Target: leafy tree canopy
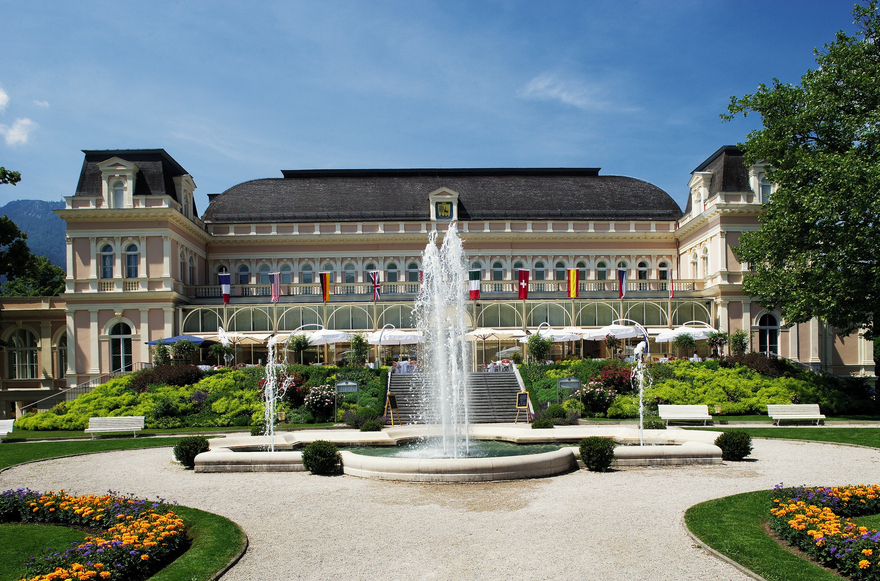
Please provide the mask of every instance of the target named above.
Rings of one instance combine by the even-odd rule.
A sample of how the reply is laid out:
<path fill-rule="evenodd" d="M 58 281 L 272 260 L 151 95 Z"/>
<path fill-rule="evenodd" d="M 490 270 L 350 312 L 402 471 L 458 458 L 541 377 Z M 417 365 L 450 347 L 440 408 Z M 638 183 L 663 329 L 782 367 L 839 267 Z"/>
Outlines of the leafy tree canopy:
<path fill-rule="evenodd" d="M 29 258 L 31 254 L 26 242 L 27 235 L 19 229 L 13 221 L 4 215 L 0 220 L 0 276 L 4 276 L 10 279 L 24 275 Z"/>
<path fill-rule="evenodd" d="M 21 177 L 19 172 L 15 171 L 8 170 L 4 167 L 0 167 L 0 184 L 10 184 L 14 186 L 20 181 Z"/>
<path fill-rule="evenodd" d="M 751 265 L 753 272 L 744 279 L 744 291 L 759 298 L 762 305 L 783 310 L 787 326 L 817 317 L 837 328 L 841 336 L 862 330 L 868 339 L 874 338 L 876 314 L 880 306 L 880 269 L 877 262 L 880 245 L 880 18 L 875 0 L 865 5 L 856 5 L 853 13 L 859 29 L 854 37 L 838 31 L 834 41 L 815 51 L 818 69 L 806 71 L 799 85 L 785 84 L 774 78 L 771 87 L 761 84 L 756 93 L 738 99 L 732 96 L 725 119 L 757 112 L 762 118 L 764 128 L 751 132 L 741 147 L 749 164 L 762 162 L 768 164 L 768 179 L 778 187 L 765 207 L 759 230 L 742 235 L 737 254 L 740 260 Z"/>
<path fill-rule="evenodd" d="M 65 291 L 65 270 L 54 265 L 46 257 L 30 254 L 24 273 L 0 285 L 0 296 L 57 296 Z"/>

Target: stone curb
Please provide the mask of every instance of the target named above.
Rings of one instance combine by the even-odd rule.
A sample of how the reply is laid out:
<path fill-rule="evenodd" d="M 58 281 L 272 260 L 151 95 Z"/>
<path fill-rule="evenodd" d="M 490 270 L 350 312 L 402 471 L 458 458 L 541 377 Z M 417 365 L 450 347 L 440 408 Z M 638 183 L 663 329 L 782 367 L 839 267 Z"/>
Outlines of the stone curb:
<path fill-rule="evenodd" d="M 766 579 L 735 561 L 712 548 L 707 545 L 692 533 L 686 525 L 684 514 L 682 514 L 681 521 L 681 525 L 685 532 L 697 546 L 704 551 L 719 560 L 732 566 L 744 574 L 758 581 L 767 581 Z"/>

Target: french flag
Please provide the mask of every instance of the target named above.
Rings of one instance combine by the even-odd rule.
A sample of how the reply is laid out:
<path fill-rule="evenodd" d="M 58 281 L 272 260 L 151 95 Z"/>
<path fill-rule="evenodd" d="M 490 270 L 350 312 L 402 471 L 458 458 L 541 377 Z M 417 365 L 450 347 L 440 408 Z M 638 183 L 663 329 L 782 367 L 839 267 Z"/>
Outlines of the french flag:
<path fill-rule="evenodd" d="M 228 273 L 219 273 L 219 281 L 221 286 L 222 300 L 224 304 L 230 302 L 230 294 L 231 290 L 230 279 L 231 275 Z"/>

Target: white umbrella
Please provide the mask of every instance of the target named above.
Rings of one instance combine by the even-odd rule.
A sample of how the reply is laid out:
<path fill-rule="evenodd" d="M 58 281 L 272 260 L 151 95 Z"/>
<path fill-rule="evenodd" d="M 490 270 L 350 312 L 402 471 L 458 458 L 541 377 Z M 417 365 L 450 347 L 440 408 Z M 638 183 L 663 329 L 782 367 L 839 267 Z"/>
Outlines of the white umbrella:
<path fill-rule="evenodd" d="M 313 332 L 308 335 L 310 345 L 326 345 L 351 341 L 353 334 L 344 331 L 328 329 L 320 329 Z"/>
<path fill-rule="evenodd" d="M 500 359 L 505 359 L 511 357 L 515 353 L 520 351 L 520 347 L 515 346 L 497 352 L 496 357 Z"/>
<path fill-rule="evenodd" d="M 585 340 L 590 340 L 597 341 L 604 340 L 609 335 L 615 338 L 620 339 L 643 337 L 641 331 L 636 327 L 617 324 L 612 324 L 598 329 L 589 331 L 584 337 Z"/>
<path fill-rule="evenodd" d="M 380 331 L 375 331 L 367 336 L 368 343 L 372 345 L 406 345 L 422 343 L 426 340 L 420 333 L 392 329 L 384 332 Z"/>
<path fill-rule="evenodd" d="M 524 331 L 517 329 L 504 329 L 500 330 L 491 328 L 477 328 L 466 334 L 466 339 L 470 341 L 475 341 L 479 339 L 483 340 L 483 363 L 485 363 L 485 339 L 492 338 L 498 340 L 500 350 L 500 341 L 518 338 L 527 335 Z"/>
<path fill-rule="evenodd" d="M 567 331 L 563 329 L 542 329 L 537 332 L 542 337 L 552 339 L 553 342 L 558 342 L 577 341 L 582 339 L 581 335 Z M 528 337 L 523 337 L 520 341 L 520 343 L 528 343 Z"/>
<path fill-rule="evenodd" d="M 655 339 L 656 342 L 673 342 L 678 336 L 688 334 L 695 340 L 703 340 L 707 339 L 709 334 L 716 331 L 712 328 L 698 328 L 682 326 L 673 330 L 665 331 L 657 336 Z"/>

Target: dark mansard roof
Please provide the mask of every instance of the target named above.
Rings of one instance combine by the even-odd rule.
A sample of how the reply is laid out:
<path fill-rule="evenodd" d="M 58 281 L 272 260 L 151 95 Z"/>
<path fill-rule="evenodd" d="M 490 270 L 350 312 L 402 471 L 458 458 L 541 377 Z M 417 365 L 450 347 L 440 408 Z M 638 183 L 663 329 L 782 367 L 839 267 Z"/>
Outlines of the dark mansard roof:
<path fill-rule="evenodd" d="M 76 196 L 102 196 L 101 185 L 102 173 L 97 164 L 115 157 L 131 162 L 138 167 L 134 195 L 143 196 L 158 196 L 167 195 L 181 204 L 172 178 L 189 174 L 163 149 L 136 149 L 132 150 L 83 150 L 85 158 L 75 193 Z M 194 205 L 193 212 L 198 214 Z"/>
<path fill-rule="evenodd" d="M 710 198 L 721 192 L 746 192 L 751 190 L 748 172 L 743 152 L 736 146 L 728 145 L 721 147 L 691 172 L 709 172 L 714 173 L 709 188 L 709 194 Z M 689 195 L 685 214 L 689 214 L 691 210 L 691 198 Z"/>
<path fill-rule="evenodd" d="M 618 176 L 600 176 L 597 168 L 525 168 L 521 169 L 395 169 L 373 170 L 307 170 L 281 171 L 284 177 L 253 180 L 234 186 L 223 193 L 213 195 L 203 219 L 207 223 L 303 222 L 339 222 L 387 220 L 430 221 L 429 194 L 442 188 L 458 192 L 458 220 L 615 220 L 656 221 L 677 220 L 682 214 L 681 209 L 669 195 L 658 187 L 638 179 Z"/>

